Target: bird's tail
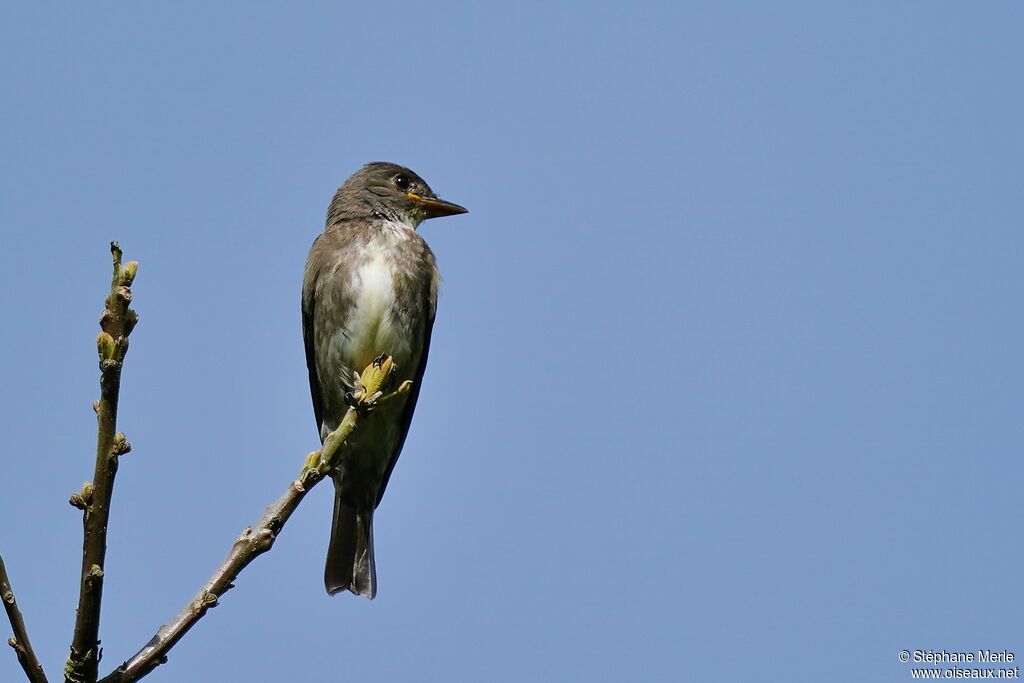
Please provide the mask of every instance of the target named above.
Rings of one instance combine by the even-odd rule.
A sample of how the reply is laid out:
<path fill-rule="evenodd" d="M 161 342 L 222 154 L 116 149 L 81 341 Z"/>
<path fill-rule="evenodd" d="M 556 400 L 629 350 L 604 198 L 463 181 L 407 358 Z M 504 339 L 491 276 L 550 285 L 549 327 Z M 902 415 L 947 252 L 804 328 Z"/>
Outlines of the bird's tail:
<path fill-rule="evenodd" d="M 340 495 L 336 492 L 332 529 L 325 570 L 325 584 L 328 593 L 332 595 L 344 590 L 373 599 L 376 595 L 377 585 L 374 558 L 372 524 L 373 508 L 358 509 L 343 501 Z"/>

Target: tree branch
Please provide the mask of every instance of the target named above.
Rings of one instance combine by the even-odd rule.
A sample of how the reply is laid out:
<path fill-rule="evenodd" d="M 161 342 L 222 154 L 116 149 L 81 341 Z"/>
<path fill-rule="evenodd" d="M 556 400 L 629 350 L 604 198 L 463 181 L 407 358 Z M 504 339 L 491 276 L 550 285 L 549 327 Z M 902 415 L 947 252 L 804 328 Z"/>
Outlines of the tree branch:
<path fill-rule="evenodd" d="M 29 680 L 33 683 L 47 683 L 47 679 L 41 665 L 33 651 L 22 615 L 17 605 L 2 556 L 0 556 L 0 599 L 3 603 L 14 634 L 7 642 L 15 650 L 17 658 Z"/>
<path fill-rule="evenodd" d="M 98 638 L 103 585 L 107 530 L 114 482 L 119 456 L 131 450 L 123 435 L 116 432 L 116 422 L 122 364 L 128 348 L 128 337 L 137 322 L 137 315 L 128 307 L 133 297 L 130 288 L 138 266 L 134 261 L 122 265 L 122 253 L 118 244 L 112 241 L 113 274 L 110 291 L 100 322 L 102 331 L 97 339 L 100 364 L 100 398 L 94 405 L 98 426 L 95 471 L 93 481 L 71 497 L 71 504 L 83 509 L 83 553 L 79 600 L 73 639 L 65 669 L 65 683 L 93 683 L 98 678 L 98 663 L 101 655 Z"/>
<path fill-rule="evenodd" d="M 269 506 L 254 525 L 245 529 L 233 545 L 227 557 L 189 603 L 168 623 L 164 625 L 142 649 L 99 683 L 128 683 L 138 680 L 166 661 L 168 652 L 219 600 L 233 585 L 239 574 L 257 557 L 271 549 L 278 535 L 310 489 L 327 476 L 348 451 L 347 440 L 357 427 L 360 420 L 381 404 L 408 391 L 412 383 L 408 381 L 386 394 L 395 369 L 391 358 L 383 354 L 361 373 L 361 381 L 354 395 L 352 403 L 338 428 L 326 438 L 320 451 L 310 453 L 299 476 L 279 499 Z"/>

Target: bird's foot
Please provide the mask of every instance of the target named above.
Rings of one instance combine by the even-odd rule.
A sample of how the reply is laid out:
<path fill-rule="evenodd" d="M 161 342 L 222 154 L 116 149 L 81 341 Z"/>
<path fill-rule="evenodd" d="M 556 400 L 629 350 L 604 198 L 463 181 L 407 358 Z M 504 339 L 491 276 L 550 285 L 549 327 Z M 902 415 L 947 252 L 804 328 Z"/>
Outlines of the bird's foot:
<path fill-rule="evenodd" d="M 345 395 L 346 403 L 357 412 L 360 417 L 366 416 L 375 410 L 379 405 L 379 399 L 384 395 L 382 391 L 377 391 L 372 393 L 368 393 L 365 388 L 359 387 L 353 392 L 347 392 Z"/>
<path fill-rule="evenodd" d="M 369 414 L 379 406 L 380 401 L 390 390 L 394 376 L 399 368 L 387 354 L 381 353 L 365 368 L 356 381 L 354 390 L 345 394 L 346 403 L 361 416 Z"/>
<path fill-rule="evenodd" d="M 375 410 L 378 405 L 378 400 L 383 393 L 379 391 L 369 394 L 361 383 L 357 382 L 355 389 L 351 392 L 346 392 L 344 396 L 346 404 L 351 408 L 355 410 L 360 417 L 367 415 Z"/>

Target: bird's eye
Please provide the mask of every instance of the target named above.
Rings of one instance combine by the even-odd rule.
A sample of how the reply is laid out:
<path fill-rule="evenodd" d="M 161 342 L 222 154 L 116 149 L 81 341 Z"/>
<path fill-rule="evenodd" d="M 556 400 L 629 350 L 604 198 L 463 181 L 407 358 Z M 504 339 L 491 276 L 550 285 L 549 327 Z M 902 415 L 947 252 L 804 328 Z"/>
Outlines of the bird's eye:
<path fill-rule="evenodd" d="M 403 174 L 395 176 L 394 181 L 395 185 L 402 191 L 407 191 L 411 184 L 410 178 Z"/>

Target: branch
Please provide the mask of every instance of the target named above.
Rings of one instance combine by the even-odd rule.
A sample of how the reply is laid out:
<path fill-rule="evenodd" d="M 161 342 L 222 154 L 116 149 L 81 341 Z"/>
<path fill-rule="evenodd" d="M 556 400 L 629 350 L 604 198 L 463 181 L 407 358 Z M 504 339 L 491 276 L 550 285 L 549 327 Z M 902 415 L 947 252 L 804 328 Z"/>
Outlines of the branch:
<path fill-rule="evenodd" d="M 391 358 L 383 354 L 362 372 L 360 384 L 339 427 L 326 438 L 320 451 L 310 453 L 299 476 L 279 499 L 269 506 L 254 525 L 245 529 L 233 544 L 227 557 L 189 603 L 168 623 L 161 627 L 150 641 L 138 652 L 99 683 L 128 683 L 138 680 L 166 661 L 169 650 L 206 614 L 233 585 L 239 574 L 257 557 L 270 550 L 287 521 L 309 491 L 330 473 L 348 452 L 347 440 L 357 427 L 360 419 L 385 402 L 408 391 L 413 383 L 407 381 L 389 393 L 385 393 L 396 368 Z"/>
<path fill-rule="evenodd" d="M 14 593 L 9 580 L 2 556 L 0 556 L 0 597 L 3 603 L 14 634 L 7 642 L 15 650 L 17 658 L 29 680 L 33 683 L 47 683 L 47 679 L 41 665 L 33 651 L 22 615 L 17 605 Z"/>
<path fill-rule="evenodd" d="M 82 491 L 71 496 L 71 504 L 83 509 L 83 553 L 79 600 L 73 639 L 65 669 L 65 683 L 91 683 L 98 678 L 98 664 L 101 654 L 98 637 L 104 573 L 107 530 L 114 482 L 119 456 L 131 450 L 123 435 L 116 432 L 116 422 L 122 364 L 128 348 L 128 337 L 137 322 L 137 315 L 128 307 L 133 297 L 130 288 L 138 266 L 134 261 L 122 265 L 122 253 L 118 244 L 112 241 L 113 273 L 111 287 L 100 322 L 102 331 L 96 340 L 100 362 L 100 398 L 94 405 L 98 426 L 95 471 L 93 481 L 84 485 Z"/>

